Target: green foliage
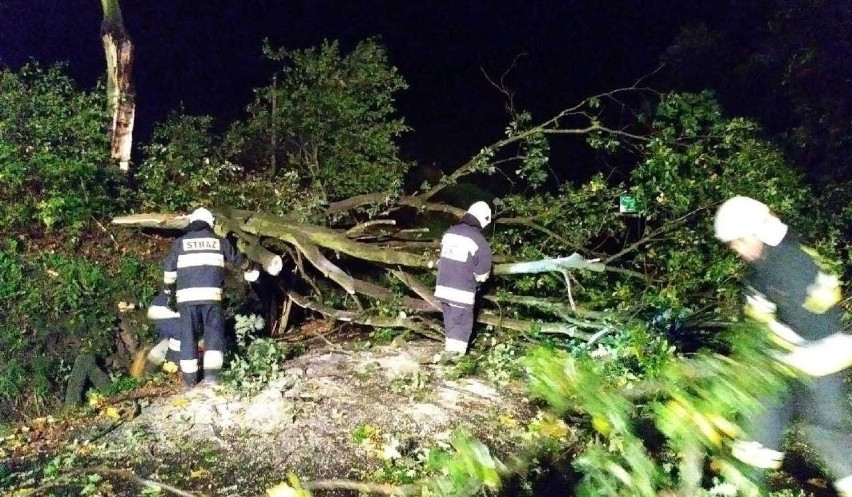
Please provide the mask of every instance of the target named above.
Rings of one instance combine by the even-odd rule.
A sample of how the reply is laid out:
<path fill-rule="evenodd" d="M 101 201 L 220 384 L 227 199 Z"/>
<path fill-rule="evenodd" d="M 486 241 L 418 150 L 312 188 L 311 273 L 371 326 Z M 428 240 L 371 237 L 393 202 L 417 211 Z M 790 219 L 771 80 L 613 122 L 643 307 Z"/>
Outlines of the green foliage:
<path fill-rule="evenodd" d="M 283 377 L 282 365 L 289 353 L 287 349 L 274 340 L 254 337 L 256 333 L 264 328 L 264 320 L 256 315 L 244 316 L 238 314 L 235 318 L 235 330 L 237 341 L 237 351 L 228 362 L 227 366 L 222 375 L 225 385 L 238 394 L 244 396 L 251 396 L 258 393 L 271 382 Z"/>
<path fill-rule="evenodd" d="M 132 302 L 150 293 L 143 281 L 157 281 L 146 273 L 151 269 L 128 257 L 116 255 L 116 266 L 107 267 L 81 256 L 76 257 L 57 253 L 27 253 L 16 240 L 6 239 L 0 255 L 0 316 L 0 350 L 4 357 L 0 364 L 0 397 L 11 401 L 22 400 L 28 392 L 46 396 L 57 390 L 55 382 L 62 379 L 64 365 L 71 364 L 79 351 L 90 351 L 103 356 L 112 349 L 116 325 L 116 303 L 123 300 Z"/>
<path fill-rule="evenodd" d="M 532 130 L 521 143 L 520 148 L 521 163 L 519 168 L 514 171 L 516 175 L 534 188 L 542 186 L 548 178 L 548 172 L 545 168 L 548 166 L 550 146 L 544 133 L 540 131 Z M 507 136 L 511 137 L 516 136 L 529 129 L 532 123 L 532 115 L 527 112 L 520 112 L 510 124 L 506 131 Z M 490 156 L 483 153 L 479 160 L 490 160 Z"/>
<path fill-rule="evenodd" d="M 386 51 L 375 39 L 361 41 L 350 53 L 342 54 L 338 42 L 325 42 L 319 47 L 291 51 L 266 49 L 267 57 L 282 64 L 277 81 L 271 86 L 258 90 L 256 101 L 249 106 L 250 119 L 233 127 L 230 136 L 233 149 L 239 152 L 240 162 L 255 168 L 261 163 L 266 170 L 274 155 L 277 170 L 270 172 L 277 178 L 281 172 L 292 171 L 319 196 L 330 201 L 358 194 L 385 191 L 391 195 L 399 191 L 406 166 L 398 156 L 397 138 L 408 129 L 401 118 L 395 118 L 394 94 L 408 86 L 388 60 Z"/>
<path fill-rule="evenodd" d="M 374 426 L 370 425 L 358 425 L 352 434 L 352 439 L 354 443 L 359 444 L 369 439 L 373 438 L 377 436 L 378 430 Z"/>
<path fill-rule="evenodd" d="M 477 354 L 464 357 L 454 367 L 455 372 L 462 374 L 471 368 L 469 361 L 473 362 L 473 370 L 480 376 L 500 387 L 504 387 L 513 380 L 522 378 L 522 365 L 520 360 L 526 350 L 526 346 L 519 337 L 498 339 L 495 335 L 486 335 L 478 338 L 476 342 Z"/>
<path fill-rule="evenodd" d="M 319 198 L 309 194 L 301 187 L 298 174 L 294 171 L 288 171 L 272 176 L 263 172 L 253 171 L 246 171 L 239 181 L 226 186 L 228 194 L 227 199 L 227 205 L 238 208 L 265 212 L 275 215 L 288 215 L 304 221 L 310 220 L 322 204 Z"/>
<path fill-rule="evenodd" d="M 432 456 L 438 458 L 442 475 L 428 481 L 423 487 L 423 495 L 430 497 L 470 496 L 475 495 L 485 489 L 498 490 L 502 483 L 501 472 L 505 469 L 500 460 L 494 457 L 486 446 L 462 431 L 458 431 L 453 434 L 450 441 L 453 451 L 445 456 Z"/>
<path fill-rule="evenodd" d="M 138 195 L 144 209 L 189 210 L 200 205 L 216 205 L 227 198 L 228 186 L 236 180 L 242 168 L 226 159 L 224 150 L 215 135 L 213 119 L 208 116 L 191 116 L 174 113 L 164 122 L 156 125 L 152 133 L 151 143 L 143 147 L 145 157 L 138 169 L 136 175 L 139 185 Z"/>
<path fill-rule="evenodd" d="M 68 227 L 78 232 L 92 217 L 114 212 L 121 205 L 116 173 L 109 165 L 109 145 L 106 129 L 107 119 L 103 91 L 83 92 L 65 75 L 61 66 L 44 69 L 37 65 L 27 65 L 17 73 L 6 69 L 0 70 L 0 198 L 5 199 L 0 206 L 0 224 L 8 230 L 27 232 L 38 228 L 34 222 L 49 230 Z"/>
<path fill-rule="evenodd" d="M 272 176 L 265 171 L 247 169 L 239 163 L 239 152 L 234 150 L 235 145 L 215 131 L 213 119 L 209 116 L 195 116 L 173 113 L 166 121 L 155 126 L 151 143 L 142 147 L 145 156 L 136 173 L 139 185 L 138 197 L 143 209 L 154 210 L 188 211 L 198 206 L 224 205 L 234 208 L 262 211 L 274 214 L 300 214 L 305 217 L 319 206 L 300 187 L 298 174 L 294 171 L 288 171 Z"/>
<path fill-rule="evenodd" d="M 800 175 L 787 164 L 779 150 L 762 138 L 758 125 L 741 118 L 725 119 L 718 104 L 709 93 L 667 95 L 660 103 L 652 126 L 653 136 L 643 147 L 643 160 L 631 174 L 631 192 L 644 207 L 645 230 L 661 240 L 646 243 L 644 250 L 635 257 L 635 264 L 654 271 L 654 278 L 667 281 L 662 291 L 651 297 L 649 304 L 658 309 L 707 308 L 717 304 L 720 287 L 727 288 L 728 296 L 732 293 L 728 284 L 738 267 L 726 246 L 713 240 L 712 221 L 716 206 L 733 195 L 746 195 L 762 200 L 793 226 L 800 224 L 800 212 L 805 212 L 811 204 L 812 193 L 804 184 Z"/>
<path fill-rule="evenodd" d="M 702 209 L 707 209 L 735 194 L 746 195 L 761 199 L 782 215 L 795 212 L 808 204 L 809 190 L 804 187 L 801 176 L 790 167 L 779 150 L 761 137 L 758 125 L 743 118 L 725 118 L 719 105 L 709 92 L 698 94 L 668 94 L 659 104 L 652 126 L 654 134 L 644 147 L 644 159 L 631 175 L 635 195 L 640 204 L 646 206 L 645 217 L 650 220 L 677 218 Z"/>
<path fill-rule="evenodd" d="M 512 194 L 495 201 L 501 216 L 527 220 L 522 224 L 495 227 L 491 240 L 493 250 L 521 261 L 566 255 L 577 250 L 587 258 L 598 258 L 612 268 L 629 271 L 632 276 L 610 271 L 603 274 L 588 271 L 570 273 L 571 288 L 560 274 L 535 274 L 501 280 L 502 291 L 553 299 L 567 299 L 570 295 L 578 306 L 612 315 L 612 326 L 623 329 L 633 325 L 616 316 L 633 315 L 642 323 L 663 312 L 687 316 L 691 324 L 732 316 L 738 306 L 737 277 L 743 266 L 731 251 L 713 238 L 712 221 L 717 205 L 735 194 L 750 195 L 767 203 L 795 228 L 804 228 L 806 235 L 823 232 L 831 216 L 815 217 L 813 194 L 775 146 L 762 138 L 759 126 L 745 119 L 725 117 L 711 94 L 665 94 L 648 120 L 644 138 L 613 149 L 620 161 L 633 160 L 636 164 L 627 171 L 629 183 L 618 183 L 597 174 L 581 185 L 562 185 L 558 190 L 533 194 Z M 635 197 L 642 212 L 628 215 L 619 213 L 618 198 L 625 193 Z M 607 150 L 613 135 L 602 128 L 591 144 Z M 513 305 L 502 312 L 515 313 L 519 308 Z M 526 308 L 523 315 L 530 316 L 530 309 Z"/>
<path fill-rule="evenodd" d="M 744 325 L 731 335 L 732 355 L 701 354 L 689 360 L 671 361 L 655 380 L 633 383 L 630 388 L 623 388 L 608 380 L 604 367 L 595 361 L 572 357 L 564 352 L 545 349 L 536 350 L 527 358 L 532 393 L 548 402 L 559 416 L 573 411 L 587 416 L 596 436 L 574 462 L 584 475 L 577 495 L 599 496 L 634 495 L 652 497 L 667 489 L 679 489 L 681 495 L 702 495 L 701 483 L 704 457 L 711 456 L 726 481 L 742 489 L 750 486 L 739 465 L 724 449 L 723 441 L 729 441 L 741 432 L 737 422 L 754 414 L 760 406 L 758 399 L 778 392 L 789 373 L 771 358 L 773 348 L 761 329 Z M 662 448 L 651 449 L 659 445 L 640 426 L 643 420 L 652 423 L 664 439 Z"/>
<path fill-rule="evenodd" d="M 370 331 L 368 335 L 372 343 L 378 345 L 388 344 L 398 337 L 404 340 L 409 339 L 411 334 L 406 330 L 399 331 L 401 330 L 390 328 L 375 328 Z"/>
<path fill-rule="evenodd" d="M 588 357 L 595 359 L 603 374 L 613 383 L 622 387 L 637 381 L 656 378 L 666 373 L 668 365 L 678 358 L 674 346 L 663 336 L 642 323 L 629 323 L 624 329 L 617 331 L 604 337 L 588 350 Z M 584 349 L 590 348 L 584 345 Z"/>
<path fill-rule="evenodd" d="M 116 378 L 113 381 L 103 393 L 106 396 L 112 396 L 121 393 L 131 391 L 144 383 L 143 381 L 129 376 L 120 375 Z"/>

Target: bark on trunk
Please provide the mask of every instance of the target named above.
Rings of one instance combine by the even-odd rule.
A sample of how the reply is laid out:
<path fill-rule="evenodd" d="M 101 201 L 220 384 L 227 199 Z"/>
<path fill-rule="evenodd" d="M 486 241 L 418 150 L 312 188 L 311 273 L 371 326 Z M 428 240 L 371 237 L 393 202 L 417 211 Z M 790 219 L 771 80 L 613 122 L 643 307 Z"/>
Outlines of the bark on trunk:
<path fill-rule="evenodd" d="M 112 119 L 110 128 L 111 158 L 118 163 L 121 170 L 128 172 L 131 155 L 132 138 L 135 116 L 135 99 L 132 75 L 133 61 L 133 43 L 123 24 L 119 0 L 101 0 L 104 16 L 101 28 L 101 34 L 107 67 L 107 96 Z"/>

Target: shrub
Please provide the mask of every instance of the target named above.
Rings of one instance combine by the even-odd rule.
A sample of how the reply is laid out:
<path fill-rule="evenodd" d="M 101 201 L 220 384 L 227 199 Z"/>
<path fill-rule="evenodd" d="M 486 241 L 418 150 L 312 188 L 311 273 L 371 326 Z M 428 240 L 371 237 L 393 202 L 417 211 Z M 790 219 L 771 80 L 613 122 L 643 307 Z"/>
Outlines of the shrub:
<path fill-rule="evenodd" d="M 213 131 L 213 119 L 208 116 L 191 116 L 174 113 L 165 122 L 156 125 L 153 131 L 151 143 L 143 147 L 144 158 L 136 173 L 139 186 L 138 194 L 143 208 L 174 211 L 189 210 L 200 205 L 214 205 L 228 198 L 228 186 L 236 181 L 241 170 L 239 166 L 227 160 L 220 144 Z"/>
<path fill-rule="evenodd" d="M 375 39 L 361 41 L 350 53 L 342 54 L 338 42 L 325 42 L 320 47 L 290 51 L 266 49 L 267 57 L 282 64 L 277 83 L 257 90 L 257 99 L 249 106 L 250 118 L 232 128 L 230 135 L 233 150 L 239 152 L 240 162 L 267 170 L 274 176 L 286 171 L 295 171 L 305 186 L 310 186 L 315 194 L 326 200 L 338 199 L 359 194 L 385 191 L 393 194 L 399 192 L 407 165 L 398 157 L 398 146 L 395 141 L 408 129 L 403 120 L 395 117 L 394 94 L 408 86 L 389 61 L 385 50 Z M 271 168 L 272 157 L 276 160 L 276 171 Z"/>
<path fill-rule="evenodd" d="M 103 91 L 83 92 L 64 74 L 61 66 L 44 69 L 36 65 L 27 65 L 17 73 L 6 69 L 0 70 L 0 198 L 10 200 L 0 203 L 0 224 L 11 230 L 31 231 L 39 227 L 32 224 L 35 219 L 46 230 L 69 227 L 78 232 L 92 217 L 113 212 L 120 204 L 119 184 L 116 170 L 109 167 L 109 145 L 106 127 L 108 122 Z"/>
<path fill-rule="evenodd" d="M 251 396 L 257 394 L 269 383 L 283 377 L 282 363 L 287 357 L 287 350 L 282 346 L 273 340 L 265 338 L 256 338 L 255 333 L 263 329 L 264 325 L 263 319 L 256 315 L 244 316 L 239 314 L 235 318 L 235 333 L 237 341 L 237 348 L 223 374 L 223 379 L 226 385 L 239 394 L 245 396 Z"/>
<path fill-rule="evenodd" d="M 5 239 L 0 254 L 0 339 L 0 398 L 10 402 L 23 401 L 29 392 L 49 397 L 62 379 L 64 365 L 71 364 L 79 352 L 88 351 L 104 357 L 113 350 L 117 325 L 116 303 L 122 300 L 148 302 L 153 289 L 144 283 L 157 281 L 149 272 L 156 269 L 129 257 L 113 254 L 115 264 L 108 266 L 81 256 L 56 253 L 28 253 L 17 240 Z"/>

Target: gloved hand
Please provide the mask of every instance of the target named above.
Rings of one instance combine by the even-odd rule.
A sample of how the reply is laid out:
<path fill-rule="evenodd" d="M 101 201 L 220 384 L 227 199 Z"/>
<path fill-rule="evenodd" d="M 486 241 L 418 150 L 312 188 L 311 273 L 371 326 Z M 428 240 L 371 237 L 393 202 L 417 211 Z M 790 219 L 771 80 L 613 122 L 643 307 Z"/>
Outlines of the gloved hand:
<path fill-rule="evenodd" d="M 788 353 L 776 355 L 780 361 L 812 377 L 822 377 L 842 371 L 852 366 L 852 335 L 839 332 L 822 339 L 805 343 Z"/>
<path fill-rule="evenodd" d="M 784 453 L 765 447 L 760 443 L 755 441 L 737 440 L 732 444 L 732 455 L 737 459 L 751 466 L 763 469 L 776 469 L 780 467 L 784 456 Z"/>
<path fill-rule="evenodd" d="M 250 267 L 244 272 L 243 276 L 245 281 L 250 282 L 255 282 L 259 279 L 260 273 L 256 263 L 252 263 Z"/>
<path fill-rule="evenodd" d="M 758 295 L 748 295 L 746 298 L 745 315 L 761 323 L 768 323 L 775 320 L 776 305 L 762 296 Z"/>

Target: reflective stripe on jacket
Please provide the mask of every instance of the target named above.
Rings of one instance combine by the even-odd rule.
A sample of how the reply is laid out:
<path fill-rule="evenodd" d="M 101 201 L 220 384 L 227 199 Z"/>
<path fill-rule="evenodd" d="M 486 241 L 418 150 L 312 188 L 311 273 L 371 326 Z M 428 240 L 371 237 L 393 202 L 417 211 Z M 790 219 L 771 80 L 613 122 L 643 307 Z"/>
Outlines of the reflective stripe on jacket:
<path fill-rule="evenodd" d="M 840 299 L 837 278 L 825 273 L 812 255 L 804 249 L 794 234 L 789 233 L 776 247 L 765 245 L 762 257 L 750 265 L 750 273 L 747 278 L 748 286 L 746 314 L 766 324 L 776 342 L 786 351 L 778 354 L 778 359 L 812 376 L 823 376 L 843 370 L 852 365 L 852 337 L 842 331 Z"/>
<path fill-rule="evenodd" d="M 166 284 L 176 283 L 176 300 L 178 304 L 205 304 L 218 303 L 221 299 L 224 280 L 226 263 L 238 268 L 243 265 L 243 258 L 229 241 L 216 235 L 206 223 L 196 222 L 191 224 L 186 234 L 173 242 L 171 249 L 164 263 L 164 280 Z"/>
<path fill-rule="evenodd" d="M 465 215 L 461 222 L 453 226 L 444 233 L 441 242 L 441 254 L 438 263 L 438 273 L 435 291 L 435 298 L 446 303 L 463 307 L 473 307 L 477 285 L 477 280 L 483 281 L 489 276 L 492 263 L 492 253 L 488 243 L 482 234 L 478 223 L 473 216 Z"/>

